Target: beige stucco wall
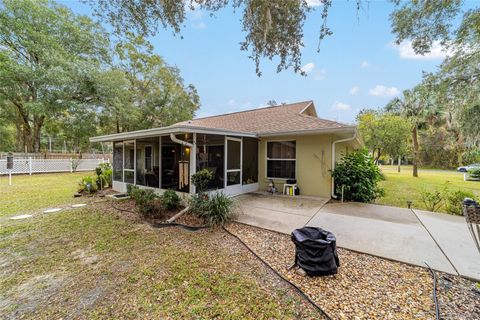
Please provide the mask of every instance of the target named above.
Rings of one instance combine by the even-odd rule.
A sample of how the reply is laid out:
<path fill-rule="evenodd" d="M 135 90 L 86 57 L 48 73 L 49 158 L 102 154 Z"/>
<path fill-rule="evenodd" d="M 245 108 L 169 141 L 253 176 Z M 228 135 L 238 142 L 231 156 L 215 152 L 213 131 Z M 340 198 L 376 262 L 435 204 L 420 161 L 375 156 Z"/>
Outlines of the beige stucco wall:
<path fill-rule="evenodd" d="M 296 140 L 296 176 L 298 187 L 299 185 L 301 195 L 316 196 L 330 198 L 331 178 L 330 174 L 331 164 L 331 153 L 332 149 L 331 142 L 340 138 L 332 135 L 305 135 L 303 136 L 287 136 L 267 138 L 262 138 L 259 143 L 259 176 L 260 190 L 267 191 L 269 180 L 266 176 L 266 149 L 267 141 L 292 140 Z M 347 152 L 353 150 L 353 147 L 347 143 L 341 143 L 336 145 L 336 154 L 338 159 Z M 273 179 L 278 191 L 282 192 L 285 179 Z"/>

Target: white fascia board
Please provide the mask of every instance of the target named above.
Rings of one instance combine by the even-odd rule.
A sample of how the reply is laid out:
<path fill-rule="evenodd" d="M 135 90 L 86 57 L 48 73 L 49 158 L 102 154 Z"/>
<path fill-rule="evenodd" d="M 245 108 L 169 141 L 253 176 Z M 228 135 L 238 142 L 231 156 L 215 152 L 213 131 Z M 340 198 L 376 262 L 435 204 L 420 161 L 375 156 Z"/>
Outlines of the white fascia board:
<path fill-rule="evenodd" d="M 94 137 L 90 138 L 90 142 L 98 142 L 119 141 L 133 139 L 138 138 L 142 138 L 153 137 L 161 135 L 168 135 L 171 133 L 177 134 L 182 133 L 195 133 L 212 134 L 233 136 L 256 137 L 258 136 L 253 133 L 248 133 L 211 128 L 197 127 L 180 125 L 158 128 L 157 128 L 127 132 L 115 134 Z"/>
<path fill-rule="evenodd" d="M 291 131 L 266 133 L 262 133 L 258 134 L 258 137 L 273 137 L 277 136 L 300 135 L 307 135 L 322 134 L 339 133 L 344 132 L 349 133 L 354 132 L 358 129 L 357 128 L 356 126 L 346 126 L 348 127 L 332 128 L 315 129 L 305 130 Z"/>

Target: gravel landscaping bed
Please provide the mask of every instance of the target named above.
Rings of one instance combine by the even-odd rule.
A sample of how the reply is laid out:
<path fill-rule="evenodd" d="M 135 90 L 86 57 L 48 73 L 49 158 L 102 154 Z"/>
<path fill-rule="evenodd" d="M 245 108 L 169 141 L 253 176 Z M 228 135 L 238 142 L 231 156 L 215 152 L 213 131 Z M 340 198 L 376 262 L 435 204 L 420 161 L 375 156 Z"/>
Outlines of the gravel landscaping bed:
<path fill-rule="evenodd" d="M 467 279 L 438 272 L 437 274 L 438 280 L 437 287 L 437 291 L 440 308 L 440 314 L 442 319 L 469 320 L 476 319 L 480 319 L 480 288 L 477 288 L 475 282 Z"/>
<path fill-rule="evenodd" d="M 332 319 L 435 319 L 434 306 L 432 298 L 433 281 L 427 269 L 388 260 L 339 248 L 340 267 L 337 275 L 322 277 L 306 277 L 301 275 L 294 269 L 288 270 L 294 261 L 295 248 L 289 236 L 237 223 L 227 225 L 228 230 L 240 237 L 246 244 L 280 273 L 298 286 L 314 300 Z"/>

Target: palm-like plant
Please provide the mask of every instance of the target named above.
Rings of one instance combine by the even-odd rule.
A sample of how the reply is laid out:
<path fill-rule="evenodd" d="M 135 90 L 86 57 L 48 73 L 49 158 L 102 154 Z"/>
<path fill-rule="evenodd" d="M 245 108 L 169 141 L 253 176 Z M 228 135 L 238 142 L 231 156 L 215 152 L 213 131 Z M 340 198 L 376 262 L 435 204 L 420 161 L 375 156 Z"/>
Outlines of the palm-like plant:
<path fill-rule="evenodd" d="M 418 177 L 419 148 L 418 133 L 419 127 L 424 126 L 427 120 L 432 114 L 433 108 L 431 108 L 432 104 L 432 97 L 429 90 L 422 85 L 418 85 L 410 90 L 404 90 L 402 98 L 396 98 L 387 104 L 385 109 L 388 111 L 400 114 L 410 121 L 412 128 L 413 158 L 413 176 Z"/>

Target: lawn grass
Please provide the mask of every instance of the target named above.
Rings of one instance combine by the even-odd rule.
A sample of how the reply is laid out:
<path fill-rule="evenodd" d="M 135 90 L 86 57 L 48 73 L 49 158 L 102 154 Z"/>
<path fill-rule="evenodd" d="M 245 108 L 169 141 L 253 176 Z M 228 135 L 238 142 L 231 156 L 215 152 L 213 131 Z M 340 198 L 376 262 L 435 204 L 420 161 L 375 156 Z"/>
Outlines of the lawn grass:
<path fill-rule="evenodd" d="M 145 224 L 126 220 L 109 211 L 111 204 L 97 204 L 97 208 L 71 209 L 48 215 L 37 215 L 27 220 L 9 221 L 0 227 L 0 262 L 5 272 L 0 272 L 0 318 L 53 319 L 65 318 L 112 319 L 286 319 L 317 318 L 317 314 L 288 287 L 267 275 L 268 271 L 231 237 L 220 230 L 208 230 L 194 233 L 174 228 L 155 229 Z"/>
<path fill-rule="evenodd" d="M 0 217 L 11 215 L 15 213 L 24 213 L 61 204 L 73 202 L 72 197 L 77 188 L 80 179 L 87 175 L 92 175 L 94 171 L 90 172 L 62 173 L 35 174 L 33 175 L 12 175 L 12 186 L 8 186 L 8 176 L 0 176 Z"/>
<path fill-rule="evenodd" d="M 441 190 L 446 184 L 452 190 L 461 190 L 473 192 L 480 199 L 480 181 L 463 181 L 463 174 L 452 170 L 443 170 L 427 169 L 419 171 L 419 177 L 416 178 L 412 176 L 412 166 L 402 166 L 400 174 L 397 171 L 397 166 L 382 166 L 382 171 L 387 179 L 379 184 L 384 188 L 386 193 L 384 197 L 377 199 L 375 203 L 393 206 L 403 207 L 407 207 L 407 200 L 413 201 L 412 207 L 425 210 L 426 208 L 421 199 L 421 192 L 424 190 L 433 191 L 437 189 Z M 438 211 L 445 212 L 443 205 Z"/>
<path fill-rule="evenodd" d="M 136 215 L 121 213 L 112 208 L 113 199 L 79 199 L 89 205 L 78 209 L 68 208 L 56 213 L 45 214 L 34 211 L 41 208 L 70 203 L 76 199 L 71 198 L 80 177 L 89 173 L 55 174 L 14 177 L 14 186 L 8 187 L 2 177 L 1 199 L 4 218 L 0 216 L 0 319 L 78 319 L 305 319 L 318 319 L 320 314 L 251 255 L 241 244 L 220 229 L 191 232 L 174 228 L 156 229 L 140 221 Z M 28 212 L 34 213 L 33 217 L 22 220 L 9 220 L 7 215 Z M 9 198 L 6 207 L 4 198 Z"/>

